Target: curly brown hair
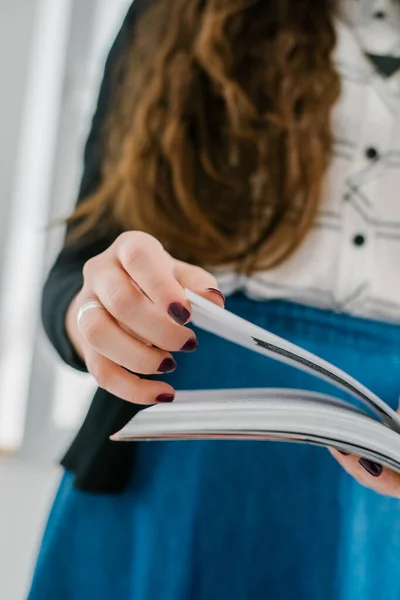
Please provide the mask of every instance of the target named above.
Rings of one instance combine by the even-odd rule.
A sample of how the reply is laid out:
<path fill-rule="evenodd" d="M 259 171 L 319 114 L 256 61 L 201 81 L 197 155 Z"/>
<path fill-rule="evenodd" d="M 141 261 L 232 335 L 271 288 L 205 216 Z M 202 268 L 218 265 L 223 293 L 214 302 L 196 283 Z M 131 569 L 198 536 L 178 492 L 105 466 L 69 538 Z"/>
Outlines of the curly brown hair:
<path fill-rule="evenodd" d="M 330 121 L 331 110 L 340 93 L 340 80 L 330 57 L 336 41 L 333 23 L 334 0 L 159 0 L 142 17 L 132 33 L 130 48 L 121 59 L 116 76 L 114 105 L 103 131 L 102 180 L 96 192 L 79 205 L 68 221 L 74 225 L 72 237 L 81 237 L 96 230 L 99 234 L 116 225 L 121 230 L 142 230 L 156 237 L 175 258 L 203 266 L 229 265 L 244 274 L 269 268 L 282 262 L 294 252 L 309 231 L 318 208 L 324 175 L 330 159 L 332 140 Z"/>

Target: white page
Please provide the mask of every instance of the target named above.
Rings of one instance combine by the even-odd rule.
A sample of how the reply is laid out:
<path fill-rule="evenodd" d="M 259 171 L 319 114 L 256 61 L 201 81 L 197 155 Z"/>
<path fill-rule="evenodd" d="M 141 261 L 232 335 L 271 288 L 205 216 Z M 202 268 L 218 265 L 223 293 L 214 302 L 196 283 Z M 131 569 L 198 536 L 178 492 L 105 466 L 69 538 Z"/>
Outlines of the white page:
<path fill-rule="evenodd" d="M 285 390 L 285 396 L 271 394 L 261 397 L 240 398 L 235 392 L 233 400 L 227 400 L 224 393 L 219 401 L 209 401 L 209 391 L 205 390 L 191 395 L 187 400 L 182 397 L 189 392 L 177 392 L 182 395 L 181 401 L 163 405 L 155 405 L 139 413 L 120 431 L 110 438 L 116 441 L 197 440 L 274 440 L 310 443 L 335 447 L 352 454 L 376 460 L 400 472 L 400 436 L 377 421 L 345 404 L 336 404 L 334 398 L 315 396 L 312 400 L 304 399 L 294 390 L 291 398 L 290 390 Z"/>
<path fill-rule="evenodd" d="M 234 343 L 293 366 L 328 381 L 337 387 L 344 390 L 360 400 L 382 419 L 391 429 L 400 433 L 400 416 L 382 400 L 366 387 L 348 374 L 328 362 L 288 341 L 222 308 L 196 294 L 186 288 L 185 293 L 192 306 L 192 323 L 197 326 L 209 332 Z"/>

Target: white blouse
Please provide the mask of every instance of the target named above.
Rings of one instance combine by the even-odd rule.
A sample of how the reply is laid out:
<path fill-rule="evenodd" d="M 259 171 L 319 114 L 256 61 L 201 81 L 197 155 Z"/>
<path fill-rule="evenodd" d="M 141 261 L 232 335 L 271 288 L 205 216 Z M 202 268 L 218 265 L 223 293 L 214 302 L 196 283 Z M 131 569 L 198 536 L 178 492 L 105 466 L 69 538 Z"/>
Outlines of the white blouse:
<path fill-rule="evenodd" d="M 334 146 L 332 163 L 326 175 L 320 211 L 305 242 L 287 262 L 277 268 L 248 277 L 240 276 L 223 268 L 214 269 L 221 290 L 228 295 L 239 289 L 255 300 L 278 298 L 366 317 L 400 323 L 400 66 L 395 57 L 400 57 L 400 8 L 390 0 L 349 0 L 344 2 L 336 20 L 337 42 L 333 60 L 342 79 L 342 94 L 332 113 Z M 393 75 L 382 74 L 375 65 L 379 58 L 386 55 L 393 64 Z"/>

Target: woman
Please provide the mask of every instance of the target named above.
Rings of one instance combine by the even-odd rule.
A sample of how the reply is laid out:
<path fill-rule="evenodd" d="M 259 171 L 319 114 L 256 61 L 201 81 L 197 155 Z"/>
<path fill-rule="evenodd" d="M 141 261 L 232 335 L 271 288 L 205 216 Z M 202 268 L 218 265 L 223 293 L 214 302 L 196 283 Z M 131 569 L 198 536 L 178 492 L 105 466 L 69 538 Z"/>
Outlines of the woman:
<path fill-rule="evenodd" d="M 111 51 L 85 156 L 85 171 L 78 206 L 70 219 L 67 241 L 45 285 L 43 315 L 48 335 L 65 362 L 94 376 L 100 386 L 83 426 L 62 464 L 66 469 L 44 537 L 29 600 L 133 599 L 138 600 L 259 599 L 398 600 L 400 593 L 400 477 L 377 464 L 355 457 L 308 447 L 256 442 L 205 442 L 114 444 L 107 439 L 144 405 L 172 401 L 175 389 L 280 386 L 329 391 L 329 385 L 188 326 L 191 308 L 182 290 L 186 286 L 221 306 L 226 293 L 228 309 L 324 357 L 355 376 L 396 408 L 400 390 L 400 205 L 398 197 L 400 158 L 400 2 L 332 0 L 135 0 Z"/>

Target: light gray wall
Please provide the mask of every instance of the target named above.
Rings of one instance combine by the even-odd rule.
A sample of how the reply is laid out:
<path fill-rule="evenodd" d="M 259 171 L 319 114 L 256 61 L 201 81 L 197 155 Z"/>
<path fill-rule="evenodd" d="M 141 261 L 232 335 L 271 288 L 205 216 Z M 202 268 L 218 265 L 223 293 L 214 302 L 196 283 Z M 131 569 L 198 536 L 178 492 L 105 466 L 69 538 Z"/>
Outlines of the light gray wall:
<path fill-rule="evenodd" d="M 5 600 L 21 600 L 27 597 L 30 586 L 39 544 L 48 514 L 49 507 L 55 492 L 62 470 L 54 466 L 38 466 L 29 462 L 24 463 L 12 460 L 5 461 L 0 459 L 0 588 L 0 599 Z M 58 600 L 51 598 L 47 598 L 43 600 Z"/>
<path fill-rule="evenodd" d="M 86 102 L 86 93 L 87 81 L 90 76 L 90 59 L 93 41 L 95 19 L 98 7 L 98 0 L 73 0 L 69 39 L 65 66 L 63 95 L 61 101 L 58 135 L 50 193 L 49 221 L 66 216 L 74 205 L 82 168 L 82 157 L 83 147 L 89 125 L 88 121 L 90 116 L 82 109 Z M 55 357 L 39 323 L 33 355 L 31 378 L 26 417 L 26 424 L 23 445 L 19 455 L 23 457 L 34 457 L 37 462 L 48 462 L 62 455 L 71 438 L 72 432 L 64 432 L 56 429 L 52 421 L 52 413 L 57 372 Z M 62 241 L 63 227 L 51 228 L 47 241 L 43 269 L 37 276 L 44 279 Z"/>
<path fill-rule="evenodd" d="M 6 217 L 10 204 L 13 186 L 15 162 L 19 138 L 21 115 L 24 99 L 24 94 L 29 64 L 29 58 L 37 0 L 0 0 L 0 275 L 5 236 L 5 229 Z"/>
<path fill-rule="evenodd" d="M 65 69 L 65 80 L 54 165 L 49 218 L 51 220 L 65 216 L 71 209 L 75 201 L 82 169 L 82 154 L 94 107 L 97 101 L 98 89 L 103 75 L 104 61 L 131 0 L 114 0 L 112 5 L 109 0 L 74 0 L 72 7 L 70 34 Z M 61 455 L 74 432 L 56 426 L 52 417 L 54 405 L 59 400 L 55 396 L 60 374 L 60 367 L 55 368 L 54 355 L 39 326 L 33 357 L 30 390 L 27 413 L 24 442 L 20 455 L 34 457 L 38 461 L 47 462 L 53 458 Z M 59 249 L 62 236 L 62 228 L 55 228 L 47 238 L 44 269 L 46 273 Z M 86 410 L 87 392 L 86 386 L 76 406 L 80 413 L 78 406 L 83 406 Z M 63 379 L 63 383 L 68 389 L 74 389 L 73 373 L 70 379 Z M 66 376 L 69 370 L 66 366 L 63 370 Z"/>
<path fill-rule="evenodd" d="M 82 168 L 82 151 L 102 73 L 104 60 L 130 0 L 73 0 L 62 0 L 68 8 L 66 51 L 61 73 L 62 87 L 60 97 L 55 100 L 57 104 L 57 119 L 54 148 L 51 153 L 51 171 L 46 192 L 49 197 L 49 206 L 43 207 L 45 223 L 66 215 L 74 203 Z M 28 91 L 26 85 L 31 56 L 32 34 L 37 28 L 34 12 L 40 12 L 43 18 L 44 6 L 51 9 L 59 0 L 0 0 L 0 70 L 6 73 L 7 80 L 0 74 L 0 280 L 2 281 L 2 263 L 6 246 L 7 214 L 16 183 L 16 162 L 20 133 L 21 115 Z M 25 437 L 21 455 L 28 455 L 47 460 L 56 455 L 69 439 L 70 433 L 57 430 L 53 421 L 54 393 L 58 372 L 55 367 L 54 355 L 44 338 L 36 309 L 32 311 L 33 337 L 33 341 L 29 338 L 29 351 L 32 346 L 32 358 L 29 375 L 31 379 L 27 396 L 27 405 Z M 61 242 L 63 228 L 53 228 L 46 239 L 46 247 L 43 251 L 43 264 L 37 266 L 37 281 L 44 279 Z M 22 206 L 29 202 L 29 190 L 23 190 Z M 25 216 L 22 207 L 19 217 L 22 223 Z M 0 288 L 0 299 L 8 291 Z M 12 148 L 7 139 L 12 139 Z M 28 341 L 24 338 L 25 350 Z M 0 351 L 2 338 L 0 330 Z M 3 89 L 6 93 L 3 99 Z"/>

